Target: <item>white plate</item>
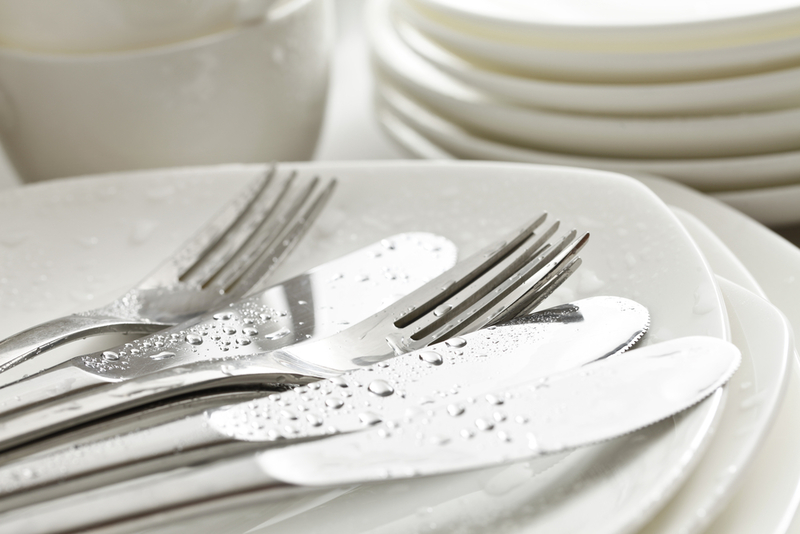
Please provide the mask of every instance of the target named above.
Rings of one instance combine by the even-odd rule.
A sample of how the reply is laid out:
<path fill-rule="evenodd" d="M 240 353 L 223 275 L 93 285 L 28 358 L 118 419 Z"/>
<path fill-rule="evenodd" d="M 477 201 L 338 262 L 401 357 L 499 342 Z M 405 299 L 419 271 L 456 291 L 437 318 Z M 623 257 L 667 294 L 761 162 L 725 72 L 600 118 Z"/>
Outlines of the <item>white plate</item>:
<path fill-rule="evenodd" d="M 508 161 L 573 166 L 616 171 L 624 173 L 643 172 L 661 175 L 681 182 L 704 191 L 728 191 L 740 188 L 753 188 L 800 183 L 800 151 L 757 156 L 722 158 L 678 160 L 619 159 L 582 157 L 521 148 L 482 138 L 446 120 L 422 106 L 386 83 L 382 83 L 378 88 L 378 116 L 393 115 L 394 123 L 403 122 L 412 130 L 416 131 L 441 150 L 460 158 Z"/>
<path fill-rule="evenodd" d="M 715 197 L 766 225 L 773 226 L 780 226 L 800 223 L 800 184 L 775 187 L 767 187 L 748 190 L 722 192 L 714 193 Z"/>
<path fill-rule="evenodd" d="M 800 68 L 796 67 L 763 73 L 712 80 L 672 83 L 632 84 L 595 84 L 562 82 L 515 75 L 485 68 L 464 59 L 429 38 L 403 20 L 396 20 L 396 30 L 405 44 L 417 54 L 441 70 L 469 86 L 514 104 L 542 109 L 584 114 L 654 116 L 665 115 L 708 115 L 782 109 L 800 106 Z"/>
<path fill-rule="evenodd" d="M 719 279 L 725 297 L 732 330 L 732 339 L 746 356 L 747 365 L 743 365 L 728 385 L 728 394 L 721 419 L 703 459 L 680 490 L 639 534 L 654 534 L 679 532 L 689 534 L 700 532 L 709 525 L 730 501 L 765 440 L 765 429 L 774 429 L 773 420 L 783 399 L 791 373 L 795 368 L 793 339 L 790 324 L 777 308 L 764 299 L 762 289 L 734 254 L 704 225 L 692 215 L 678 208 L 673 208 L 708 260 L 715 273 L 726 278 Z M 790 471 L 788 476 L 797 476 L 797 472 Z"/>
<path fill-rule="evenodd" d="M 800 427 L 797 422 L 800 417 L 800 366 L 795 353 L 788 390 L 773 427 L 749 468 L 745 472 L 738 491 L 725 510 L 707 530 L 707 534 L 749 534 L 754 532 L 779 534 L 800 532 L 800 518 L 796 513 L 800 496 Z M 800 249 L 732 208 L 679 184 L 655 177 L 637 176 L 665 201 L 690 212 L 703 223 L 730 249 L 753 276 L 763 292 L 788 318 L 795 332 L 800 331 Z M 713 267 L 718 270 L 720 254 L 707 254 Z M 700 243 L 705 252 L 707 245 L 703 239 Z"/>
<path fill-rule="evenodd" d="M 515 40 L 502 40 L 473 31 L 460 31 L 456 28 L 409 6 L 407 1 L 397 0 L 396 4 L 402 11 L 405 19 L 458 54 L 498 70 L 505 70 L 535 77 L 588 82 L 627 83 L 652 82 L 669 82 L 727 77 L 764 71 L 796 65 L 800 55 L 800 39 L 797 35 L 785 37 L 776 34 L 768 41 L 721 47 L 699 48 L 689 41 L 672 40 L 668 49 L 646 48 L 640 43 L 634 51 L 627 47 L 622 50 L 586 46 L 587 41 L 583 39 L 572 40 L 572 46 L 559 48 Z"/>
<path fill-rule="evenodd" d="M 484 136 L 519 146 L 578 155 L 623 158 L 701 158 L 751 155 L 800 149 L 800 108 L 764 112 L 702 117 L 616 117 L 568 114 L 522 107 L 491 98 L 439 70 L 409 49 L 395 31 L 390 14 L 390 0 L 377 0 L 368 3 L 366 25 L 370 42 L 379 70 L 396 84 L 444 117 Z"/>
<path fill-rule="evenodd" d="M 595 294 L 614 294 L 634 298 L 651 309 L 653 325 L 648 342 L 692 334 L 729 335 L 724 310 L 711 273 L 678 220 L 653 194 L 634 180 L 604 172 L 491 163 L 391 163 L 293 164 L 300 172 L 339 176 L 341 185 L 320 219 L 276 277 L 289 275 L 395 232 L 424 229 L 449 236 L 465 255 L 545 208 L 565 225 L 593 232 L 581 269 L 554 297 L 564 300 Z M 4 192 L 0 198 L 0 246 L 4 247 L 0 268 L 0 335 L 51 317 L 106 302 L 140 278 L 262 167 L 229 167 L 141 172 L 56 182 Z M 641 433 L 567 456 L 542 477 L 531 478 L 533 466 L 525 464 L 467 474 L 432 483 L 419 481 L 355 490 L 325 506 L 316 506 L 275 526 L 291 530 L 299 521 L 310 529 L 356 532 L 412 524 L 425 529 L 434 518 L 419 511 L 473 487 L 467 501 L 487 504 L 482 512 L 471 503 L 462 518 L 446 515 L 476 529 L 504 524 L 508 532 L 568 525 L 578 518 L 591 523 L 591 532 L 625 532 L 647 521 L 687 476 L 699 458 L 707 428 L 714 423 L 719 394 L 697 409 Z M 534 500 L 540 483 L 547 489 L 548 499 Z M 547 514 L 534 513 L 537 504 L 547 503 Z M 567 498 L 552 502 L 554 488 Z M 302 503 L 287 503 L 287 511 Z M 261 516 L 253 525 L 269 519 Z"/>
<path fill-rule="evenodd" d="M 800 4 L 795 0 L 764 0 L 757 2 L 733 2 L 725 0 L 708 0 L 699 5 L 693 0 L 655 0 L 644 2 L 633 0 L 609 0 L 602 2 L 587 0 L 566 0 L 533 2 L 522 0 L 409 0 L 435 16 L 454 25 L 502 40 L 569 47 L 577 46 L 634 49 L 638 47 L 659 48 L 724 46 L 741 42 L 763 41 L 782 35 L 797 35 L 797 24 L 800 20 Z"/>

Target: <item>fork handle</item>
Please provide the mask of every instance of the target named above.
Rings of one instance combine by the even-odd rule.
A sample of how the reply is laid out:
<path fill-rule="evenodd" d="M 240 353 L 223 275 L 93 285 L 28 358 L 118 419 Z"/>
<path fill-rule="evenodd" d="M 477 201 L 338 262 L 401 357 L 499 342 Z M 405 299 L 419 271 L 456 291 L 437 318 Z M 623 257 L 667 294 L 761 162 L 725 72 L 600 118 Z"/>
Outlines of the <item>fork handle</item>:
<path fill-rule="evenodd" d="M 72 341 L 101 334 L 112 333 L 128 333 L 145 334 L 158 331 L 173 325 L 167 323 L 155 322 L 137 322 L 107 314 L 94 314 L 90 312 L 85 314 L 74 314 L 48 321 L 22 331 L 0 341 L 0 372 L 5 371 L 32 357 Z"/>

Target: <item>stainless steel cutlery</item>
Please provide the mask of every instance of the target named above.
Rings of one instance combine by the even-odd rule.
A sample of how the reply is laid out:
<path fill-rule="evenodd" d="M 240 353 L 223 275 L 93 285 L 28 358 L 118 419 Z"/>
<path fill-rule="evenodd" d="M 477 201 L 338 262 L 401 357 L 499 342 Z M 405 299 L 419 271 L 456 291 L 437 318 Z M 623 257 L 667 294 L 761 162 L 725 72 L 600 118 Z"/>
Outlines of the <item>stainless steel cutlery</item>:
<path fill-rule="evenodd" d="M 139 333 L 154 332 L 182 322 L 208 310 L 238 300 L 282 261 L 315 219 L 334 190 L 335 180 L 297 180 L 294 172 L 284 179 L 277 177 L 277 167 L 273 166 L 268 172 L 232 201 L 192 238 L 135 287 L 113 302 L 97 309 L 56 319 L 31 328 L 0 341 L 0 372 L 53 348 L 73 340 L 108 332 Z"/>

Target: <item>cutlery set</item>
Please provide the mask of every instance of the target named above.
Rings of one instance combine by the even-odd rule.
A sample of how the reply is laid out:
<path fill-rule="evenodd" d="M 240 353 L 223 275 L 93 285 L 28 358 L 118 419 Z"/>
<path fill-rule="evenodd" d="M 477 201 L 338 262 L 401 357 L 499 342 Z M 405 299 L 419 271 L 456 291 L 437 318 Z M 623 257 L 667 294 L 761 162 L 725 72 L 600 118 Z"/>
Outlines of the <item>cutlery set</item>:
<path fill-rule="evenodd" d="M 724 384 L 739 366 L 740 354 L 732 343 L 706 336 L 684 337 L 631 350 L 650 327 L 650 315 L 644 306 L 623 297 L 591 297 L 534 312 L 582 263 L 578 255 L 590 236 L 572 231 L 552 242 L 559 224 L 545 225 L 546 214 L 532 219 L 491 245 L 456 263 L 455 245 L 444 237 L 424 232 L 397 234 L 275 285 L 269 276 L 311 225 L 333 193 L 335 181 L 280 179 L 275 166 L 146 280 L 112 305 L 38 326 L 0 342 L 1 369 L 35 362 L 36 354 L 72 340 L 109 331 L 144 335 L 121 345 L 71 359 L 0 387 L 0 516 L 30 507 L 31 517 L 13 516 L 5 523 L 14 532 L 69 532 L 150 514 L 191 510 L 206 503 L 252 493 L 268 501 L 321 488 L 472 470 L 570 450 L 631 433 L 693 406 Z M 75 502 L 77 494 L 88 496 L 89 509 Z"/>

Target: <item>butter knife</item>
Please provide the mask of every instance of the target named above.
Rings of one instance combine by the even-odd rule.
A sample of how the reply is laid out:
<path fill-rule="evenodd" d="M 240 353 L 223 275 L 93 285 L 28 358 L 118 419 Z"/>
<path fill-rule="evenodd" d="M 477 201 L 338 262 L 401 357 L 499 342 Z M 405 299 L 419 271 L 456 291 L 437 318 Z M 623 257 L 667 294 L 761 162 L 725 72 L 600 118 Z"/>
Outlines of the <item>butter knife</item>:
<path fill-rule="evenodd" d="M 242 499 L 267 503 L 298 496 L 318 489 L 413 477 L 437 475 L 506 464 L 608 440 L 651 425 L 698 403 L 728 380 L 740 364 L 740 353 L 733 344 L 716 338 L 695 336 L 660 343 L 563 372 L 528 381 L 518 374 L 515 379 L 487 380 L 471 393 L 481 393 L 481 397 L 456 395 L 429 403 L 409 391 L 401 403 L 392 395 L 383 398 L 371 392 L 368 385 L 376 380 L 392 381 L 395 373 L 428 364 L 415 353 L 393 361 L 389 367 L 376 371 L 359 370 L 343 378 L 345 388 L 354 389 L 353 411 L 329 420 L 340 434 L 273 448 L 254 454 L 243 454 L 230 459 L 148 476 L 0 515 L 9 532 L 69 532 L 158 513 L 161 521 L 220 507 Z M 334 380 L 321 383 L 318 391 L 340 391 L 343 382 Z M 365 421 L 357 414 L 366 408 L 379 415 L 379 421 Z M 423 407 L 419 412 L 405 413 L 409 404 Z M 487 378 L 476 374 L 473 384 Z M 465 409 L 451 408 L 461 402 Z"/>
<path fill-rule="evenodd" d="M 643 336 L 650 324 L 647 309 L 631 300 L 615 297 L 593 297 L 524 316 L 506 324 L 465 335 L 416 353 L 416 358 L 402 357 L 364 370 L 346 374 L 340 380 L 309 385 L 266 398 L 238 404 L 107 439 L 65 445 L 0 468 L 0 511 L 134 476 L 223 457 L 248 450 L 262 449 L 281 439 L 307 439 L 327 435 L 335 428 L 339 431 L 353 431 L 362 428 L 362 419 L 370 423 L 369 403 L 394 406 L 395 411 L 421 410 L 450 396 L 461 399 L 450 410 L 465 410 L 464 399 L 481 397 L 487 384 L 497 387 L 532 381 L 625 351 Z M 353 402 L 360 394 L 366 411 L 353 418 Z M 390 383 L 374 377 L 383 374 L 395 376 Z M 363 384 L 361 388 L 343 386 L 354 380 Z M 331 384 L 339 385 L 331 394 L 324 386 Z M 408 399 L 419 399 L 419 404 Z"/>

